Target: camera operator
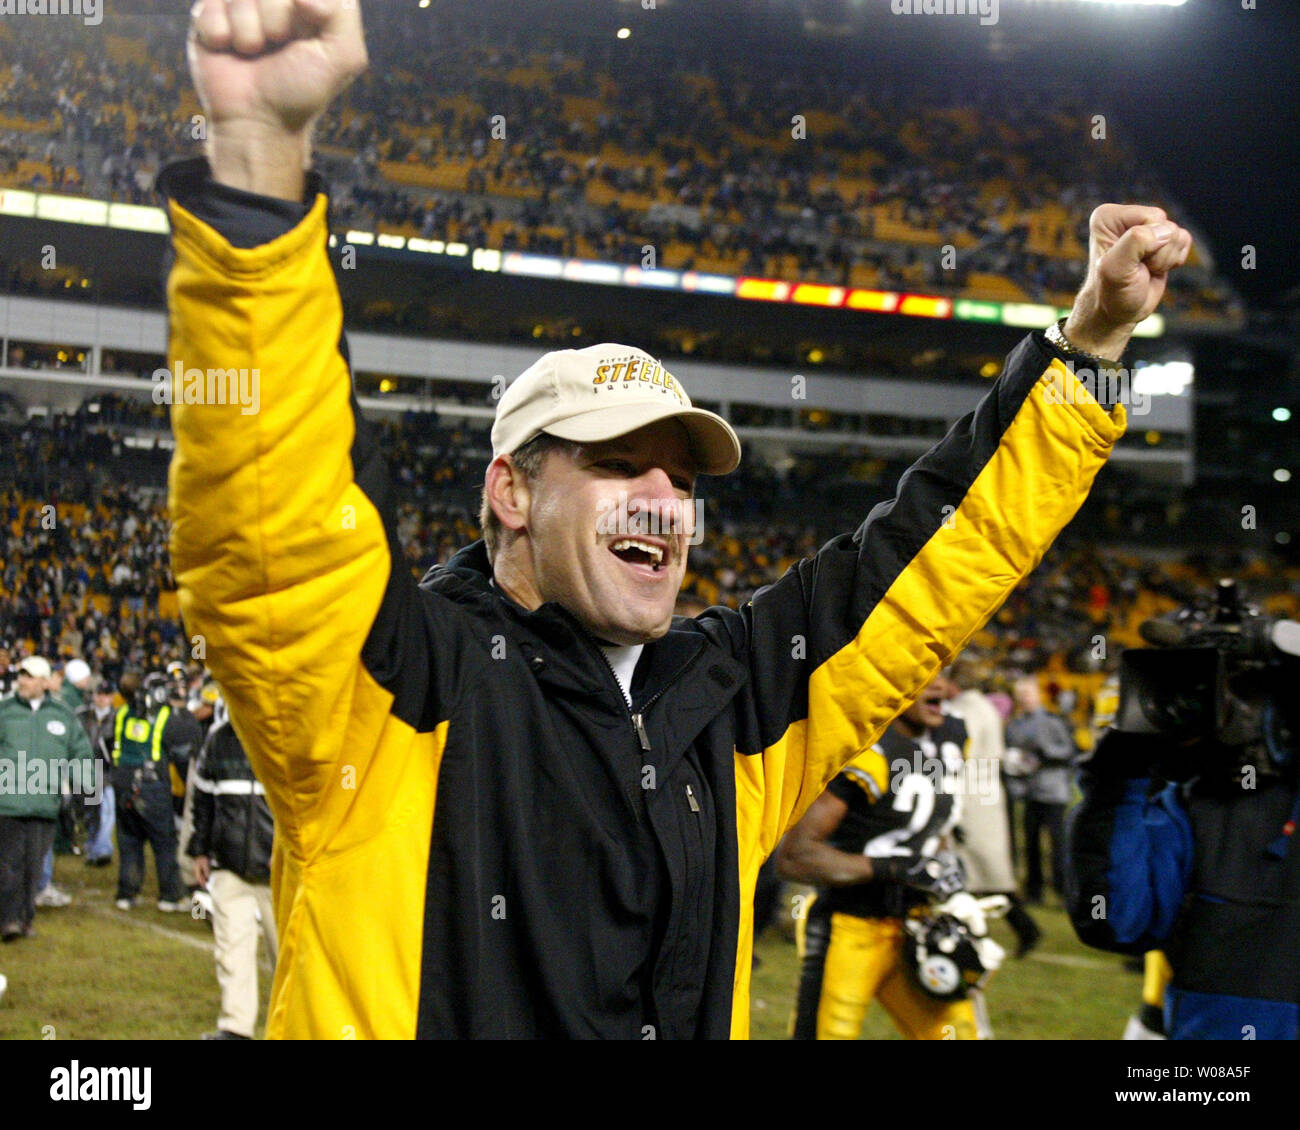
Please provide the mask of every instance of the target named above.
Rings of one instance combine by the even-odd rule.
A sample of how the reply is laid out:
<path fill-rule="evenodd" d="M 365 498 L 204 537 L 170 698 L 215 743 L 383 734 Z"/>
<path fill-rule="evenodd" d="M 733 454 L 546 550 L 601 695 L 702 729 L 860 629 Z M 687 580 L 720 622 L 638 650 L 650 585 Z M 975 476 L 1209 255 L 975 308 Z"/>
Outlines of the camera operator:
<path fill-rule="evenodd" d="M 1300 809 L 1296 679 L 1300 672 L 1300 622 L 1268 620 L 1239 599 L 1234 581 L 1220 581 L 1213 607 L 1184 609 L 1174 620 L 1148 621 L 1140 629 L 1151 649 L 1131 649 L 1122 654 L 1120 706 L 1114 728 L 1106 732 L 1080 778 L 1084 799 L 1067 820 L 1067 904 L 1075 931 L 1086 945 L 1128 954 L 1163 949 L 1173 973 L 1164 998 L 1164 1028 L 1171 1039 L 1300 1039 L 1300 965 L 1294 958 L 1300 938 L 1300 850 L 1291 843 Z"/>

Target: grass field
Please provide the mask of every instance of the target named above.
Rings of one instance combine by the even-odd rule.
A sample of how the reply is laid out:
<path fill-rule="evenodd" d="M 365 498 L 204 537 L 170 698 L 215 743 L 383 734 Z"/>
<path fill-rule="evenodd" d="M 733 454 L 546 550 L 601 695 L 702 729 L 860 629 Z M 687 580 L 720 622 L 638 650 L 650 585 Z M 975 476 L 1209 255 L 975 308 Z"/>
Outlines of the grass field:
<path fill-rule="evenodd" d="M 36 937 L 0 946 L 0 971 L 8 977 L 9 987 L 0 1005 L 0 1039 L 193 1039 L 216 1028 L 219 1004 L 210 923 L 183 913 L 164 914 L 156 909 L 157 891 L 151 856 L 147 851 L 148 867 L 143 893 L 135 908 L 127 913 L 113 908 L 117 867 L 87 868 L 79 857 L 56 856 L 55 884 L 75 898 L 67 908 L 37 910 Z M 259 977 L 263 1022 L 270 986 L 267 966 Z"/>
<path fill-rule="evenodd" d="M 129 913 L 113 908 L 116 867 L 89 869 L 77 857 L 57 857 L 55 883 L 75 897 L 68 908 L 37 910 L 36 937 L 0 947 L 0 969 L 9 979 L 9 988 L 0 1004 L 0 1039 L 193 1039 L 216 1026 L 218 999 L 209 923 L 186 915 L 157 912 L 152 863 L 141 903 Z M 1048 908 L 1034 912 L 1045 933 L 1042 947 L 1022 961 L 1009 959 L 990 984 L 986 999 L 997 1039 L 1117 1039 L 1137 1002 L 1141 977 L 1123 969 L 1121 958 L 1085 949 L 1075 940 L 1061 909 Z M 797 972 L 796 946 L 774 927 L 760 940 L 753 984 L 752 1028 L 755 1039 L 785 1039 Z M 890 1019 L 876 1005 L 867 1018 L 864 1039 L 898 1039 Z M 994 935 L 1009 950 L 1014 943 L 1010 931 L 1000 920 L 993 925 Z M 265 967 L 260 982 L 263 1021 L 270 982 Z"/>

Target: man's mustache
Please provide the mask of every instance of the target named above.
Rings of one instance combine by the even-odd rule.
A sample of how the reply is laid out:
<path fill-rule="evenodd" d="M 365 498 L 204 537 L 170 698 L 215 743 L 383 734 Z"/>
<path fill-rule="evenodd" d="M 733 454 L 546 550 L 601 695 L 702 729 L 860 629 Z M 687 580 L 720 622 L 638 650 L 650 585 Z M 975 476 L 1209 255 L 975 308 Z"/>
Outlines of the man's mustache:
<path fill-rule="evenodd" d="M 702 539 L 702 499 L 629 499 L 624 491 L 617 498 L 604 501 L 597 523 L 597 534 L 602 537 L 647 537 L 665 540 L 671 561 L 675 562 L 684 556 L 683 538 L 687 545 L 699 544 Z"/>

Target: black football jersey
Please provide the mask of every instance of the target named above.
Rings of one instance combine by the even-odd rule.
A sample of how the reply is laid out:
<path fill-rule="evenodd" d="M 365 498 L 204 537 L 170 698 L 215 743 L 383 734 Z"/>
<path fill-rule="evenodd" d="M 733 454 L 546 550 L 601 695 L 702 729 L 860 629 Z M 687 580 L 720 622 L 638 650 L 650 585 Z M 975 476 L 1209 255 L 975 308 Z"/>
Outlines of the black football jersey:
<path fill-rule="evenodd" d="M 878 857 L 932 855 L 945 846 L 944 838 L 960 820 L 967 732 L 962 720 L 953 717 L 914 740 L 892 725 L 875 745 L 857 756 L 828 786 L 830 792 L 846 803 L 848 811 L 827 842 L 843 852 Z M 822 890 L 813 906 L 824 913 L 841 912 L 866 917 L 894 917 L 925 901 L 925 896 L 896 884 L 873 881 Z"/>

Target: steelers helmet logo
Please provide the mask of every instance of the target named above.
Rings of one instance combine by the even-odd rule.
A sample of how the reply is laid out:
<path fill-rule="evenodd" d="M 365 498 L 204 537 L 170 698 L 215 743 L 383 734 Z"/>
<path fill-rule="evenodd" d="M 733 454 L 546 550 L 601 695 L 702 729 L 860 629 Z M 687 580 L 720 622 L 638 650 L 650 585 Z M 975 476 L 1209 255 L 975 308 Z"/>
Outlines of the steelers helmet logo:
<path fill-rule="evenodd" d="M 904 945 L 905 960 L 916 984 L 929 995 L 944 1000 L 956 1000 L 965 997 L 972 986 L 979 987 L 990 971 L 984 960 L 984 955 L 967 926 L 951 914 L 932 915 L 927 913 L 908 920 L 906 924 L 907 936 Z"/>
<path fill-rule="evenodd" d="M 930 955 L 919 964 L 918 974 L 923 986 L 936 995 L 945 996 L 956 991 L 961 984 L 960 971 L 955 961 L 944 955 Z"/>

